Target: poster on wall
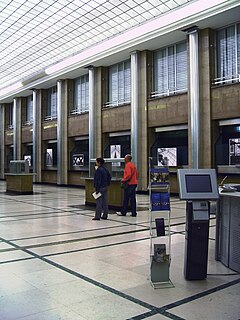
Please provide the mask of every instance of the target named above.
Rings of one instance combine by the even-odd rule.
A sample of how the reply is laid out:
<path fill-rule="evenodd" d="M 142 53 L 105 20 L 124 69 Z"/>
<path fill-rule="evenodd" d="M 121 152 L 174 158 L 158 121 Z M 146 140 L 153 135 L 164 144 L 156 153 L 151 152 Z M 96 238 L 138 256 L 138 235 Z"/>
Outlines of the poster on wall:
<path fill-rule="evenodd" d="M 121 158 L 121 145 L 110 145 L 110 158 L 113 159 L 117 159 Z M 116 166 L 121 166 L 121 163 L 119 162 L 113 162 L 113 164 L 111 165 Z"/>
<path fill-rule="evenodd" d="M 151 195 L 150 199 L 151 205 L 151 210 L 154 211 L 159 211 L 170 210 L 170 190 L 169 185 L 170 187 L 169 178 L 169 172 L 168 168 L 164 167 L 161 167 L 157 168 L 151 168 L 150 171 L 150 179 Z"/>
<path fill-rule="evenodd" d="M 177 166 L 177 148 L 173 147 L 175 148 L 158 148 L 157 151 L 157 156 L 158 166 Z"/>
<path fill-rule="evenodd" d="M 240 138 L 231 138 L 233 139 L 229 139 L 229 165 L 240 165 Z"/>
<path fill-rule="evenodd" d="M 72 165 L 75 166 L 84 166 L 84 154 L 73 154 L 72 159 Z"/>
<path fill-rule="evenodd" d="M 27 160 L 29 164 L 29 167 L 31 167 L 31 155 L 24 155 L 24 160 L 26 161 Z"/>
<path fill-rule="evenodd" d="M 46 166 L 53 166 L 53 149 L 48 149 L 50 148 L 46 149 Z"/>

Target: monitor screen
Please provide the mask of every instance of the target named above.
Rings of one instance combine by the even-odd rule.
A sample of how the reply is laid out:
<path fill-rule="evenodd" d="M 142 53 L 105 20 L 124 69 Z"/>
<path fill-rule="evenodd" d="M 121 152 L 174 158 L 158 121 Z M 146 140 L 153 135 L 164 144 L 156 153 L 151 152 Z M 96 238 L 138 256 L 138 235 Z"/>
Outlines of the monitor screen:
<path fill-rule="evenodd" d="M 216 173 L 215 169 L 178 169 L 178 173 L 179 195 L 180 199 L 187 200 L 205 200 L 218 199 L 219 197 L 218 187 Z"/>
<path fill-rule="evenodd" d="M 195 175 L 197 174 L 187 174 L 185 175 L 186 191 L 188 192 L 197 193 L 201 193 L 212 192 L 212 188 L 211 179 L 209 174 Z"/>

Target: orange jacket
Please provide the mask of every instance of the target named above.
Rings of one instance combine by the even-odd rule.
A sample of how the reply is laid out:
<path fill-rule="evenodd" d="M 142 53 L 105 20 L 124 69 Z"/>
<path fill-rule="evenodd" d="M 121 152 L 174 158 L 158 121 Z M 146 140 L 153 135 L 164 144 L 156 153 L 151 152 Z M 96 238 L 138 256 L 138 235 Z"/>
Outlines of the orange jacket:
<path fill-rule="evenodd" d="M 138 172 L 133 162 L 129 162 L 125 164 L 124 175 L 122 181 L 124 182 L 128 182 L 129 185 L 134 185 L 138 183 L 137 178 L 138 180 Z"/>

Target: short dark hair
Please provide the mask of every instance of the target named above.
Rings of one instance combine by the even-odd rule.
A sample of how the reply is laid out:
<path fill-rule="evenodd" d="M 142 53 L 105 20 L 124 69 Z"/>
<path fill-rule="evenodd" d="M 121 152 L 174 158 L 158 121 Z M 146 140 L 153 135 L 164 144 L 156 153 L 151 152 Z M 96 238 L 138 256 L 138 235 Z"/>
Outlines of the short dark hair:
<path fill-rule="evenodd" d="M 103 165 L 105 161 L 104 160 L 103 158 L 99 157 L 100 158 L 96 158 L 96 162 L 100 163 L 100 165 Z"/>

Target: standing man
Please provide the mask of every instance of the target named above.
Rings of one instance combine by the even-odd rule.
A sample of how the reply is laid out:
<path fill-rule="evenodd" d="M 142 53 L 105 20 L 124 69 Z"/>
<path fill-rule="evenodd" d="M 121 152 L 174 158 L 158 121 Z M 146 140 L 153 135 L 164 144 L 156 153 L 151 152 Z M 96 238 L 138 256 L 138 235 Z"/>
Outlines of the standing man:
<path fill-rule="evenodd" d="M 96 208 L 95 217 L 91 220 L 96 220 L 105 219 L 105 221 L 108 217 L 108 193 L 107 195 L 108 188 L 109 184 L 110 186 L 111 176 L 109 172 L 105 166 L 103 166 L 104 162 L 104 158 L 97 158 L 96 160 L 96 164 L 97 168 L 94 175 L 94 185 L 96 192 L 96 194 L 100 193 L 102 195 L 96 199 Z M 101 217 L 101 215 L 103 211 L 103 215 Z"/>
<path fill-rule="evenodd" d="M 122 216 L 126 216 L 126 212 L 127 214 L 129 200 L 130 200 L 131 214 L 131 216 L 135 217 L 137 216 L 136 207 L 136 189 L 138 181 L 137 182 L 138 176 L 138 172 L 133 162 L 132 161 L 132 156 L 128 153 L 124 158 L 125 164 L 124 175 L 122 181 L 122 182 L 127 183 L 126 189 L 125 187 L 124 190 L 124 195 L 123 206 L 121 210 L 121 212 L 117 212 L 117 214 Z"/>

